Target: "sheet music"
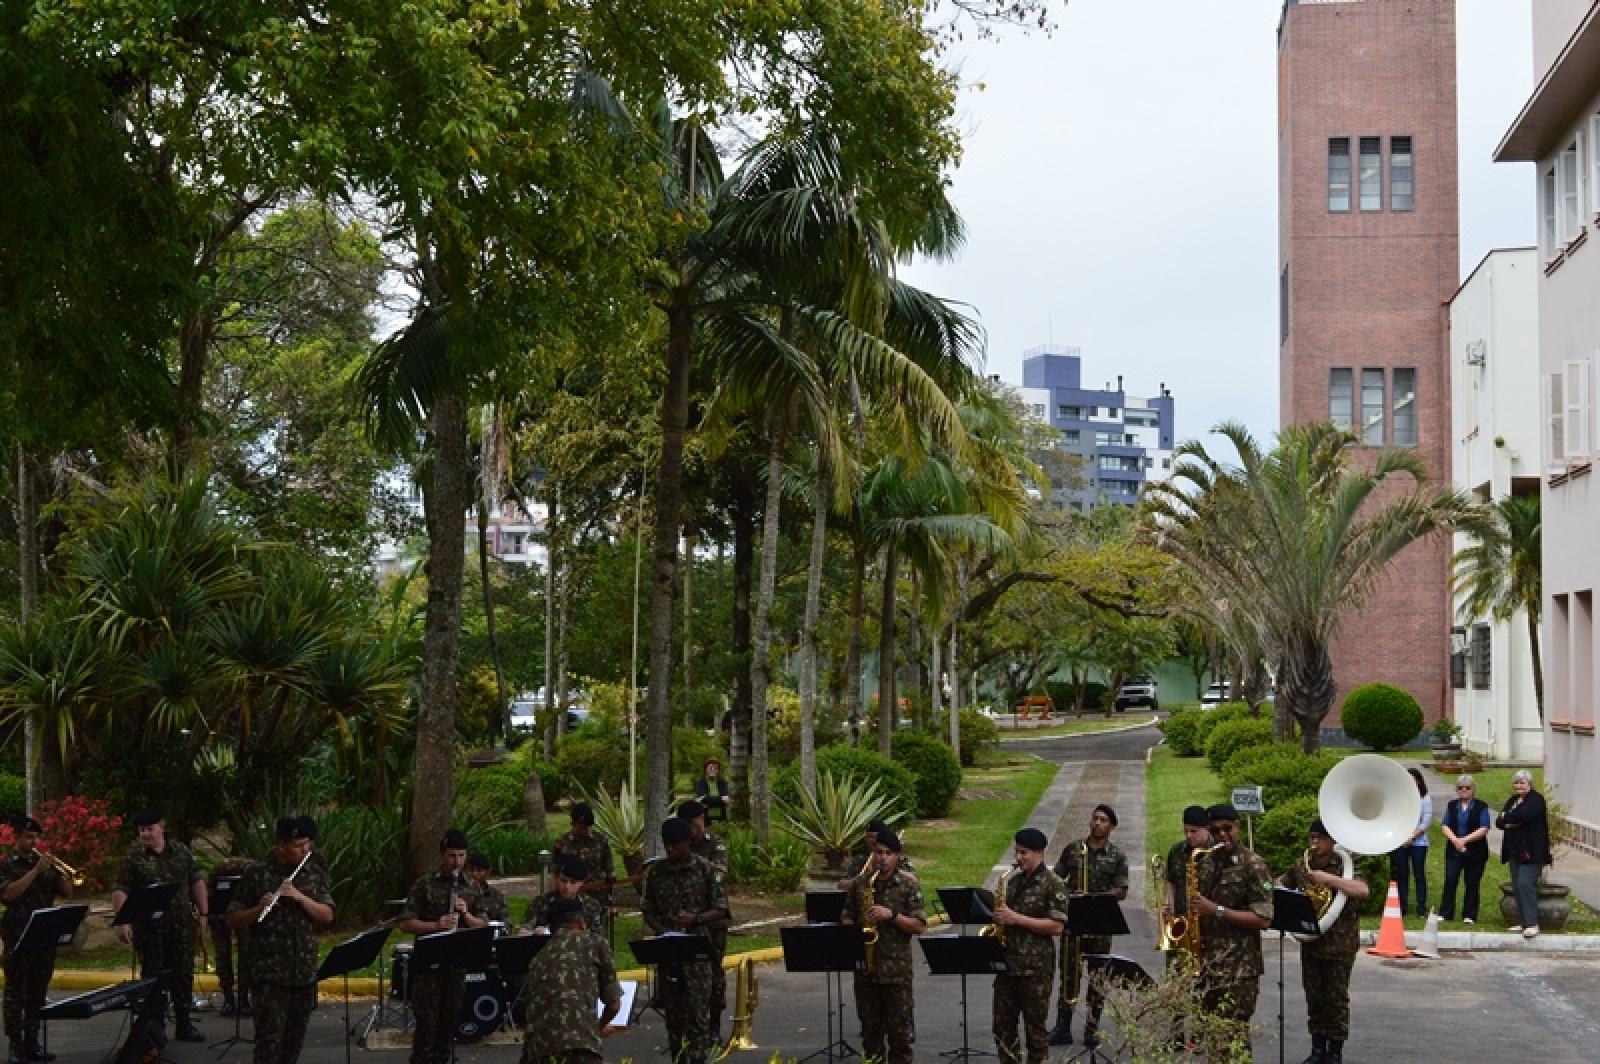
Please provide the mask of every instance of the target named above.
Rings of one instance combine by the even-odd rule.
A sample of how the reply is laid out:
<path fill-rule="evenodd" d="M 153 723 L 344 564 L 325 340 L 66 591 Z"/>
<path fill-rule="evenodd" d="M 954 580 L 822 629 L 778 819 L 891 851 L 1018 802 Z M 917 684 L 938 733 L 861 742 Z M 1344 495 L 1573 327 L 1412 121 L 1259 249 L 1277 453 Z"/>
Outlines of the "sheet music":
<path fill-rule="evenodd" d="M 633 980 L 625 980 L 620 983 L 622 990 L 622 997 L 616 1015 L 611 1022 L 612 1026 L 626 1028 L 629 1023 L 629 1018 L 632 1014 L 638 987 L 638 982 Z M 605 1002 L 597 1002 L 597 1016 L 603 1015 L 605 1010 Z"/>

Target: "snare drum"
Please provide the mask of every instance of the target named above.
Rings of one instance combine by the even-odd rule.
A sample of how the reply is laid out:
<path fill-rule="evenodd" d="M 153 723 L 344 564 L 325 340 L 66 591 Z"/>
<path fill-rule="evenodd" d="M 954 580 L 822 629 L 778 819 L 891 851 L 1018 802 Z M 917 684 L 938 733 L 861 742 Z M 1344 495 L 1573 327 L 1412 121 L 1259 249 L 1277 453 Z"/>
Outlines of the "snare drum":
<path fill-rule="evenodd" d="M 391 957 L 391 973 L 392 979 L 389 992 L 390 998 L 397 1001 L 410 1001 L 410 966 L 413 943 L 400 943 L 394 947 Z"/>
<path fill-rule="evenodd" d="M 504 983 L 495 971 L 467 972 L 464 977 L 464 992 L 455 1030 L 455 1041 L 463 1043 L 477 1042 L 500 1027 L 506 1017 L 507 1005 Z"/>

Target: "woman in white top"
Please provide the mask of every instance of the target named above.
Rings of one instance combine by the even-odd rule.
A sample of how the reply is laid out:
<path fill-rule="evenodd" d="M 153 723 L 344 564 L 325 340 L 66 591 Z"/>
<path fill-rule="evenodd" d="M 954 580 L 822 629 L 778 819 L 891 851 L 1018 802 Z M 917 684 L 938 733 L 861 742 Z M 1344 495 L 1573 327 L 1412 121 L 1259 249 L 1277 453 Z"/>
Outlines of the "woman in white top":
<path fill-rule="evenodd" d="M 1413 767 L 1408 770 L 1417 788 L 1420 798 L 1419 820 L 1409 841 L 1391 852 L 1391 877 L 1397 886 L 1402 915 L 1408 910 L 1409 888 L 1413 873 L 1416 881 L 1416 915 L 1426 917 L 1428 908 L 1428 893 L 1426 877 L 1426 865 L 1428 854 L 1428 832 L 1433 815 L 1431 798 L 1420 769 Z"/>

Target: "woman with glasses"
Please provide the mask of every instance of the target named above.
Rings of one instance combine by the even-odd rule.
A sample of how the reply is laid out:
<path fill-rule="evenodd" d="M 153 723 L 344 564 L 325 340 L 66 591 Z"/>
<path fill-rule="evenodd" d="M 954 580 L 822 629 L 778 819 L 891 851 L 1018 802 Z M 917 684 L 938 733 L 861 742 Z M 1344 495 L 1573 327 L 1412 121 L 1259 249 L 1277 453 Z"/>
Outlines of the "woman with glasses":
<path fill-rule="evenodd" d="M 1526 770 L 1518 770 L 1513 777 L 1513 793 L 1495 823 L 1503 831 L 1501 859 L 1509 865 L 1521 922 L 1508 930 L 1521 932 L 1526 939 L 1539 935 L 1537 899 L 1537 885 L 1542 869 L 1553 861 L 1549 840 L 1547 807 L 1543 797 L 1533 786 L 1532 774 Z"/>
<path fill-rule="evenodd" d="M 1455 783 L 1456 798 L 1449 802 L 1441 819 L 1442 832 L 1448 844 L 1445 854 L 1445 877 L 1439 915 L 1444 920 L 1454 920 L 1457 882 L 1464 878 L 1464 893 L 1461 913 L 1464 924 L 1475 924 L 1479 909 L 1479 888 L 1489 856 L 1487 837 L 1491 821 L 1489 805 L 1477 797 L 1475 780 L 1469 775 L 1461 775 Z"/>

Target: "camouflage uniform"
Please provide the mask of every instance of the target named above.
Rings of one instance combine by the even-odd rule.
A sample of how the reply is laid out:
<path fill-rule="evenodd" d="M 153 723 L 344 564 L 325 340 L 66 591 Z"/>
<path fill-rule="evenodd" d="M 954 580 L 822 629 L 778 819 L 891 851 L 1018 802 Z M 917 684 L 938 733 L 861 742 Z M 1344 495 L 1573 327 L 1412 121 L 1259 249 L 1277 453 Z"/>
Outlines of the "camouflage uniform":
<path fill-rule="evenodd" d="M 558 891 L 551 890 L 537 897 L 529 905 L 524 923 L 525 928 L 548 927 L 548 914 L 550 906 L 562 898 Z M 606 912 L 602 902 L 593 894 L 579 892 L 578 899 L 584 907 L 585 919 L 590 931 L 603 937 L 603 931 Z"/>
<path fill-rule="evenodd" d="M 411 1064 L 442 1064 L 450 1060 L 453 1034 L 464 991 L 464 973 L 448 971 L 425 972 L 413 971 L 410 975 L 410 1002 L 415 1018 Z M 411 888 L 399 919 L 437 920 L 449 913 L 451 891 L 466 902 L 470 915 L 483 917 L 482 900 L 476 883 L 463 873 L 458 880 L 442 870 L 421 877 Z"/>
<path fill-rule="evenodd" d="M 1084 876 L 1084 853 L 1087 846 L 1087 893 L 1094 894 L 1127 889 L 1129 881 L 1129 868 L 1126 854 L 1108 840 L 1103 847 L 1097 848 L 1086 838 L 1069 844 L 1063 851 L 1053 871 L 1072 894 L 1077 893 Z M 1083 958 L 1088 955 L 1106 955 L 1112 953 L 1112 937 L 1104 935 L 1071 935 L 1063 933 L 1060 940 L 1061 980 L 1058 1001 L 1058 1017 L 1065 1017 L 1070 1021 L 1083 981 Z M 1088 1001 L 1091 1017 L 1099 1017 L 1103 999 L 1092 984 L 1089 989 Z"/>
<path fill-rule="evenodd" d="M 1311 1035 L 1323 1037 L 1342 1043 L 1349 1039 L 1349 982 L 1359 946 L 1359 903 L 1348 902 L 1326 934 L 1301 944 L 1301 972 L 1308 1013 L 1308 1030 Z M 1313 855 L 1310 860 L 1310 868 L 1338 875 L 1344 874 L 1342 860 L 1336 852 L 1324 858 Z M 1283 877 L 1285 886 L 1303 891 L 1308 884 L 1298 863 Z"/>
<path fill-rule="evenodd" d="M 509 904 L 505 894 L 490 884 L 486 882 L 478 888 L 482 897 L 483 915 L 487 921 L 509 924 L 510 920 Z"/>
<path fill-rule="evenodd" d="M 564 855 L 574 855 L 580 857 L 588 867 L 589 873 L 588 884 L 602 884 L 615 877 L 615 865 L 611 846 L 607 838 L 591 827 L 588 838 L 580 838 L 570 831 L 554 840 L 550 848 L 557 859 Z"/>
<path fill-rule="evenodd" d="M 713 1037 L 721 1038 L 721 1015 L 726 1005 L 726 972 L 722 964 L 726 951 L 727 929 L 724 925 L 710 928 L 713 948 L 715 952 L 712 971 L 711 1006 L 711 1025 Z M 706 860 L 723 879 L 727 877 L 730 859 L 728 849 L 724 841 L 708 831 L 702 839 L 690 843 L 691 853 Z"/>
<path fill-rule="evenodd" d="M 526 1025 L 522 1064 L 545 1064 L 549 1061 L 601 1060 L 601 1036 L 596 1008 L 598 1002 L 619 1002 L 622 992 L 609 946 L 600 936 L 559 929 L 549 943 L 532 959 L 521 995 L 530 1022 Z"/>
<path fill-rule="evenodd" d="M 1202 917 L 1201 983 L 1203 1008 L 1207 1013 L 1235 1026 L 1237 1034 L 1248 1042 L 1248 1033 L 1259 993 L 1259 980 L 1264 971 L 1260 931 L 1241 928 L 1214 915 Z M 1201 858 L 1197 869 L 1202 896 L 1227 909 L 1248 910 L 1269 921 L 1273 914 L 1270 873 L 1266 863 L 1243 845 L 1232 855 L 1224 856 L 1220 850 Z"/>
<path fill-rule="evenodd" d="M 854 977 L 855 998 L 861 1029 L 863 1059 L 885 1061 L 889 1064 L 909 1064 L 913 1060 L 914 1004 L 912 936 L 888 923 L 879 925 L 879 936 L 874 949 L 873 973 L 857 972 Z M 895 913 L 926 921 L 925 905 L 917 876 L 898 868 L 887 882 L 875 878 L 868 901 L 865 886 L 849 891 L 842 915 L 850 923 L 863 923 L 862 911 L 872 905 L 884 905 Z"/>
<path fill-rule="evenodd" d="M 219 905 L 219 900 L 227 900 L 231 903 L 225 908 L 232 908 L 232 898 L 220 899 L 217 894 L 217 883 L 221 878 L 242 876 L 254 863 L 247 858 L 230 858 L 216 864 L 206 878 L 210 915 L 208 923 L 212 944 L 212 953 L 219 985 L 226 1001 L 234 1000 L 236 984 L 240 1001 L 248 1001 L 251 990 L 248 949 L 249 929 L 230 929 L 223 919 L 224 906 Z M 244 895 L 237 895 L 237 885 L 231 895 L 247 899 L 246 907 L 253 905 L 260 898 L 249 899 Z M 238 946 L 237 985 L 235 980 L 234 947 L 235 940 Z"/>
<path fill-rule="evenodd" d="M 851 879 L 857 878 L 865 867 L 868 855 L 863 853 L 852 857 L 846 865 L 842 878 Z M 915 875 L 915 867 L 911 860 L 902 857 L 899 865 L 899 869 Z"/>
<path fill-rule="evenodd" d="M 138 843 L 129 851 L 115 882 L 116 888 L 128 893 L 141 886 L 159 883 L 176 883 L 177 888 L 168 907 L 159 921 L 134 924 L 133 941 L 142 977 L 163 977 L 160 991 L 170 999 L 176 1025 L 180 1030 L 188 1025 L 193 992 L 194 913 L 192 907 L 192 884 L 204 881 L 188 847 L 168 837 L 159 855 Z"/>
<path fill-rule="evenodd" d="M 55 905 L 61 883 L 59 870 L 47 865 L 19 897 L 7 904 L 0 922 L 0 934 L 6 945 L 3 967 L 5 978 L 4 1003 L 4 1030 L 14 1049 L 20 1050 L 25 1042 L 32 1047 L 37 1044 L 39 1017 L 56 961 L 56 946 L 24 954 L 14 954 L 10 949 L 22 936 L 32 912 Z M 41 857 L 27 858 L 21 855 L 14 855 L 0 864 L 0 892 L 25 876 Z"/>
<path fill-rule="evenodd" d="M 680 913 L 720 910 L 725 916 L 714 923 L 724 926 L 729 909 L 720 876 L 708 862 L 691 854 L 686 863 L 677 866 L 666 860 L 654 861 L 645 872 L 640 905 L 648 925 L 656 929 L 679 930 L 676 919 Z M 687 1064 L 699 1064 L 705 1060 L 710 1044 L 709 1018 L 713 980 L 712 963 L 695 962 L 668 966 L 658 973 L 668 1032 L 668 1045 L 674 1059 L 683 1053 Z M 715 949 L 711 926 L 697 925 L 686 930 L 712 940 Z"/>
<path fill-rule="evenodd" d="M 1029 1064 L 1043 1064 L 1049 1056 L 1047 1023 L 1057 950 L 1052 936 L 1037 934 L 1013 926 L 1005 928 L 1007 974 L 996 976 L 993 990 L 992 1031 L 1001 1064 L 1014 1064 L 1022 1058 L 1017 1034 L 1017 1021 L 1022 1018 Z M 1049 868 L 1042 864 L 1029 876 L 1014 869 L 1006 880 L 1007 905 L 1021 915 L 1067 922 L 1068 896 L 1065 885 Z"/>
<path fill-rule="evenodd" d="M 282 898 L 264 919 L 252 926 L 248 960 L 249 982 L 254 998 L 254 1064 L 291 1064 L 298 1059 L 315 999 L 315 977 L 319 963 L 316 926 L 298 902 Z M 249 866 L 235 893 L 230 909 L 251 909 L 295 871 L 295 864 L 279 864 L 275 855 Z M 294 886 L 312 900 L 331 906 L 333 902 L 327 871 L 323 865 L 308 861 L 295 877 Z"/>

